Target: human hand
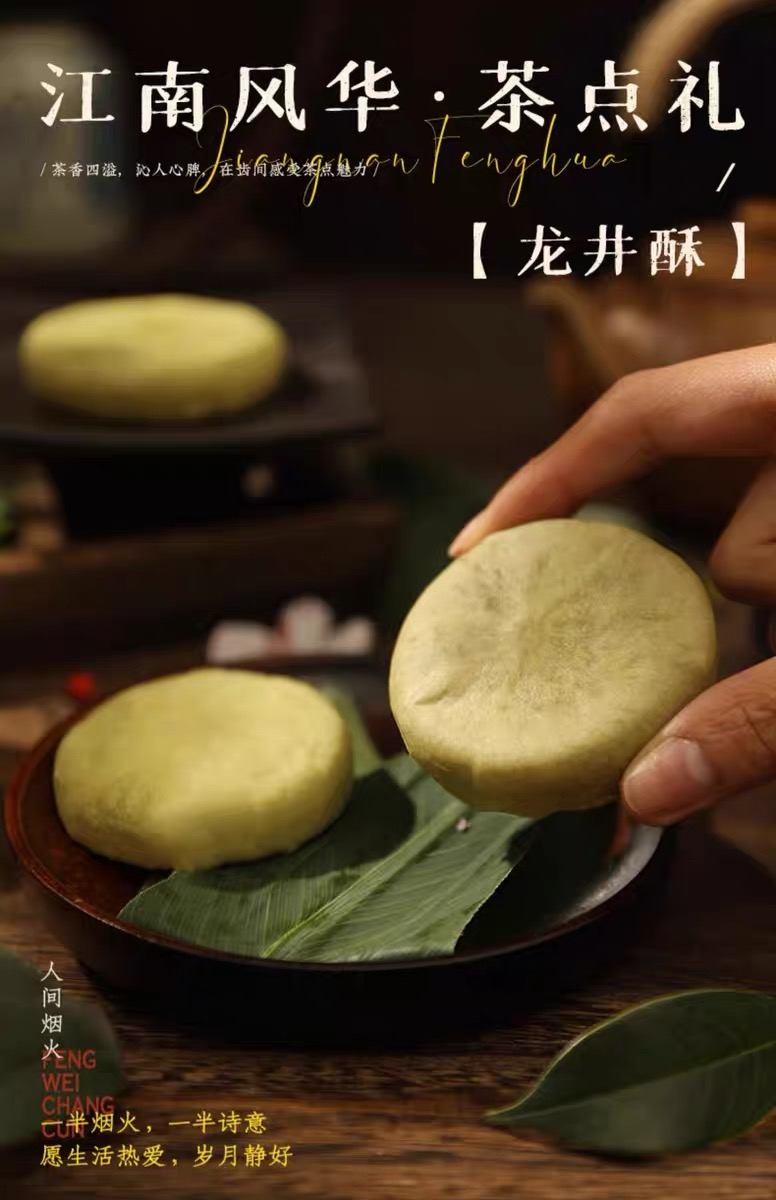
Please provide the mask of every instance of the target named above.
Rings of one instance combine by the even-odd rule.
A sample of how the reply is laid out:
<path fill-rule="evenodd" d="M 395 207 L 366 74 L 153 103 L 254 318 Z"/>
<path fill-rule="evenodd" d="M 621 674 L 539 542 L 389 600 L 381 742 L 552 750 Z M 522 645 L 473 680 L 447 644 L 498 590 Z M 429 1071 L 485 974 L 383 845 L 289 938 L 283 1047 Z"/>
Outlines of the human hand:
<path fill-rule="evenodd" d="M 708 566 L 719 591 L 735 600 L 761 605 L 776 604 L 776 346 L 763 346 L 711 356 L 626 376 L 607 391 L 566 434 L 507 481 L 482 512 L 469 523 L 450 546 L 451 556 L 464 554 L 491 532 L 536 520 L 571 516 L 585 503 L 631 479 L 643 475 L 665 458 L 688 455 L 773 457 L 758 476 L 714 549 Z M 638 822 L 666 826 L 744 789 L 776 779 L 776 658 L 714 685 L 675 716 L 628 767 L 620 788 L 627 811 Z"/>

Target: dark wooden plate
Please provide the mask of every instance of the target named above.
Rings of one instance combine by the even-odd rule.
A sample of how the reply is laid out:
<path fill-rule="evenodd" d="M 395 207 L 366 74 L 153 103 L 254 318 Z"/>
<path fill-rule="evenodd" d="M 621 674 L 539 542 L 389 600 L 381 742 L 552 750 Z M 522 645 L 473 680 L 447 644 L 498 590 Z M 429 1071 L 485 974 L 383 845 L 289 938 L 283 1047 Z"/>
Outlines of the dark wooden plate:
<path fill-rule="evenodd" d="M 264 960 L 193 947 L 143 930 L 119 919 L 118 914 L 147 877 L 142 871 L 94 855 L 70 839 L 58 819 L 52 787 L 53 758 L 62 735 L 82 713 L 52 731 L 21 764 L 5 798 L 5 820 L 10 841 L 29 882 L 42 901 L 50 925 L 63 942 L 104 981 L 177 1013 L 249 1019 L 253 1034 L 273 1039 L 354 1041 L 364 1036 L 384 1041 L 475 1025 L 513 1011 L 577 980 L 600 965 L 619 944 L 619 933 L 633 940 L 634 903 L 663 873 L 668 840 L 657 829 L 636 830 L 626 851 L 614 862 L 602 851 L 599 862 L 575 875 L 581 831 L 589 821 L 614 825 L 611 811 L 553 816 L 539 825 L 536 840 L 520 868 L 482 909 L 452 956 L 406 961 L 324 964 Z M 397 750 L 398 736 L 385 703 L 384 677 L 372 664 L 316 661 L 260 664 L 261 669 L 294 673 L 315 683 L 331 682 L 350 688 L 376 741 L 387 754 Z M 530 915 L 538 889 L 544 888 L 538 917 Z"/>
<path fill-rule="evenodd" d="M 3 388 L 0 403 L 0 449 L 17 453 L 32 453 L 45 459 L 96 456 L 243 453 L 368 434 L 376 428 L 376 416 L 369 403 L 364 376 L 353 353 L 345 323 L 332 296 L 303 289 L 290 289 L 242 296 L 275 317 L 289 336 L 292 362 L 288 375 L 273 395 L 248 410 L 222 418 L 186 423 L 113 422 L 71 412 L 38 401 L 22 384 L 17 363 L 17 340 L 27 322 L 44 309 L 75 300 L 78 296 L 19 299 L 15 308 L 2 314 L 4 326 L 0 340 L 0 379 Z"/>

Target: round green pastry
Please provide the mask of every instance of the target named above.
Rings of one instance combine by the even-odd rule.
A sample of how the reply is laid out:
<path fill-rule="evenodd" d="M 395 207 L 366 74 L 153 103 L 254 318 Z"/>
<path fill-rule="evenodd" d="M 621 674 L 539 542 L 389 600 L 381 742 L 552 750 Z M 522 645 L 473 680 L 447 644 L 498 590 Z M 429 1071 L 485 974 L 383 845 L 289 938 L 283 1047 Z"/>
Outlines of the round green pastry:
<path fill-rule="evenodd" d="M 70 837 L 100 855 L 150 869 L 198 869 L 290 852 L 322 831 L 341 813 L 349 795 L 352 770 L 351 741 L 345 722 L 329 700 L 308 684 L 295 679 L 234 669 L 204 668 L 131 687 L 102 703 L 67 732 L 59 747 L 54 763 L 54 791 L 59 815 Z"/>
<path fill-rule="evenodd" d="M 166 421 L 185 422 L 241 410 L 265 398 L 276 387 L 286 369 L 288 346 L 285 332 L 272 318 L 249 303 L 187 294 L 160 294 L 91 299 L 46 311 L 33 320 L 22 333 L 17 353 L 22 377 L 31 393 L 44 400 L 101 418 L 151 422 Z"/>
<path fill-rule="evenodd" d="M 682 559 L 642 534 L 622 526 L 578 520 L 548 520 L 493 534 L 443 571 L 424 591 L 402 624 L 390 667 L 390 703 L 409 754 L 452 794 L 477 808 L 539 817 L 557 810 L 593 808 L 615 799 L 623 770 L 672 716 L 713 681 L 717 664 L 714 613 L 703 581 Z"/>

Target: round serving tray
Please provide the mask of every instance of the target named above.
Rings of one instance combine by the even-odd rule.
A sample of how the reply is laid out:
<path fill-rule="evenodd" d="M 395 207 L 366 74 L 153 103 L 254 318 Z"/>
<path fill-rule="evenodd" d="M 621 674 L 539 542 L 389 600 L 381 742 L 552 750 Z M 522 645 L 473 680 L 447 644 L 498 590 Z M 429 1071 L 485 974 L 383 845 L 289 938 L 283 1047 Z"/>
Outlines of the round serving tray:
<path fill-rule="evenodd" d="M 37 892 L 52 931 L 103 981 L 180 1016 L 228 1017 L 231 1029 L 250 1039 L 301 1042 L 320 1039 L 349 1043 L 366 1038 L 383 1042 L 440 1034 L 506 1017 L 585 977 L 635 936 L 634 905 L 662 878 L 670 839 L 659 829 L 636 828 L 625 851 L 615 860 L 604 853 L 580 875 L 575 866 L 587 822 L 615 822 L 609 810 L 557 815 L 539 823 L 533 845 L 519 868 L 486 904 L 463 935 L 456 953 L 445 957 L 377 962 L 324 964 L 260 959 L 195 947 L 147 931 L 121 920 L 117 914 L 148 878 L 143 871 L 96 856 L 70 839 L 57 816 L 52 783 L 53 760 L 62 736 L 83 712 L 55 728 L 21 763 L 5 797 L 5 820 L 9 840 L 30 886 Z M 385 711 L 367 705 L 361 710 L 373 736 L 386 754 L 396 750 L 396 733 Z M 284 663 L 282 668 L 315 682 L 341 683 L 355 672 L 352 664 L 328 665 L 316 671 Z M 530 916 L 540 891 L 540 918 Z M 282 669 L 276 662 L 260 669 Z"/>

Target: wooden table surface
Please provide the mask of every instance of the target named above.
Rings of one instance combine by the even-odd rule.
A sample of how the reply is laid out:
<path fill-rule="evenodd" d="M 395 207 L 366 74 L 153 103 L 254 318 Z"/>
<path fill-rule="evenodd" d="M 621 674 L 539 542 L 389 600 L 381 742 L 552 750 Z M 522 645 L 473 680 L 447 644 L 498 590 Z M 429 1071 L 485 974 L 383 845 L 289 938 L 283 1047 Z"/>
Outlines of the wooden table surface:
<path fill-rule="evenodd" d="M 626 1005 L 678 989 L 720 985 L 776 990 L 776 888 L 767 864 L 776 870 L 776 788 L 731 803 L 713 819 L 687 824 L 680 834 L 665 901 L 603 975 L 534 1014 L 457 1040 L 408 1049 L 341 1052 L 244 1049 L 185 1023 L 186 996 L 180 996 L 181 1022 L 143 1015 L 125 998 L 88 981 L 70 955 L 50 936 L 19 884 L 6 847 L 0 849 L 0 942 L 45 968 L 54 960 L 69 995 L 94 998 L 108 1011 L 120 1039 L 130 1089 L 117 1104 L 136 1115 L 138 1147 L 162 1142 L 168 1167 L 41 1167 L 41 1147 L 14 1152 L 0 1168 L 1 1197 L 152 1197 L 191 1198 L 272 1196 L 390 1200 L 405 1195 L 466 1200 L 728 1200 L 772 1200 L 776 1195 L 776 1116 L 733 1144 L 662 1162 L 634 1165 L 603 1161 L 561 1149 L 542 1137 L 491 1129 L 480 1122 L 482 1112 L 518 1096 L 572 1036 Z M 110 686 L 193 660 L 191 649 L 99 663 L 100 680 Z M 252 1137 L 168 1125 L 172 1121 L 192 1121 L 203 1108 L 214 1114 L 263 1112 L 267 1133 Z M 722 615 L 724 661 L 728 668 L 754 658 L 747 613 L 727 607 Z M 0 704 L 21 700 L 62 684 L 62 672 L 19 678 L 0 684 Z M 241 1147 L 258 1141 L 269 1153 L 259 1167 L 245 1165 Z M 217 1147 L 212 1162 L 195 1168 L 196 1147 L 204 1141 Z M 225 1144 L 239 1144 L 238 1166 L 219 1166 Z M 287 1166 L 271 1161 L 272 1146 L 291 1147 Z M 5 774 L 12 763 L 7 754 L 0 764 Z"/>

